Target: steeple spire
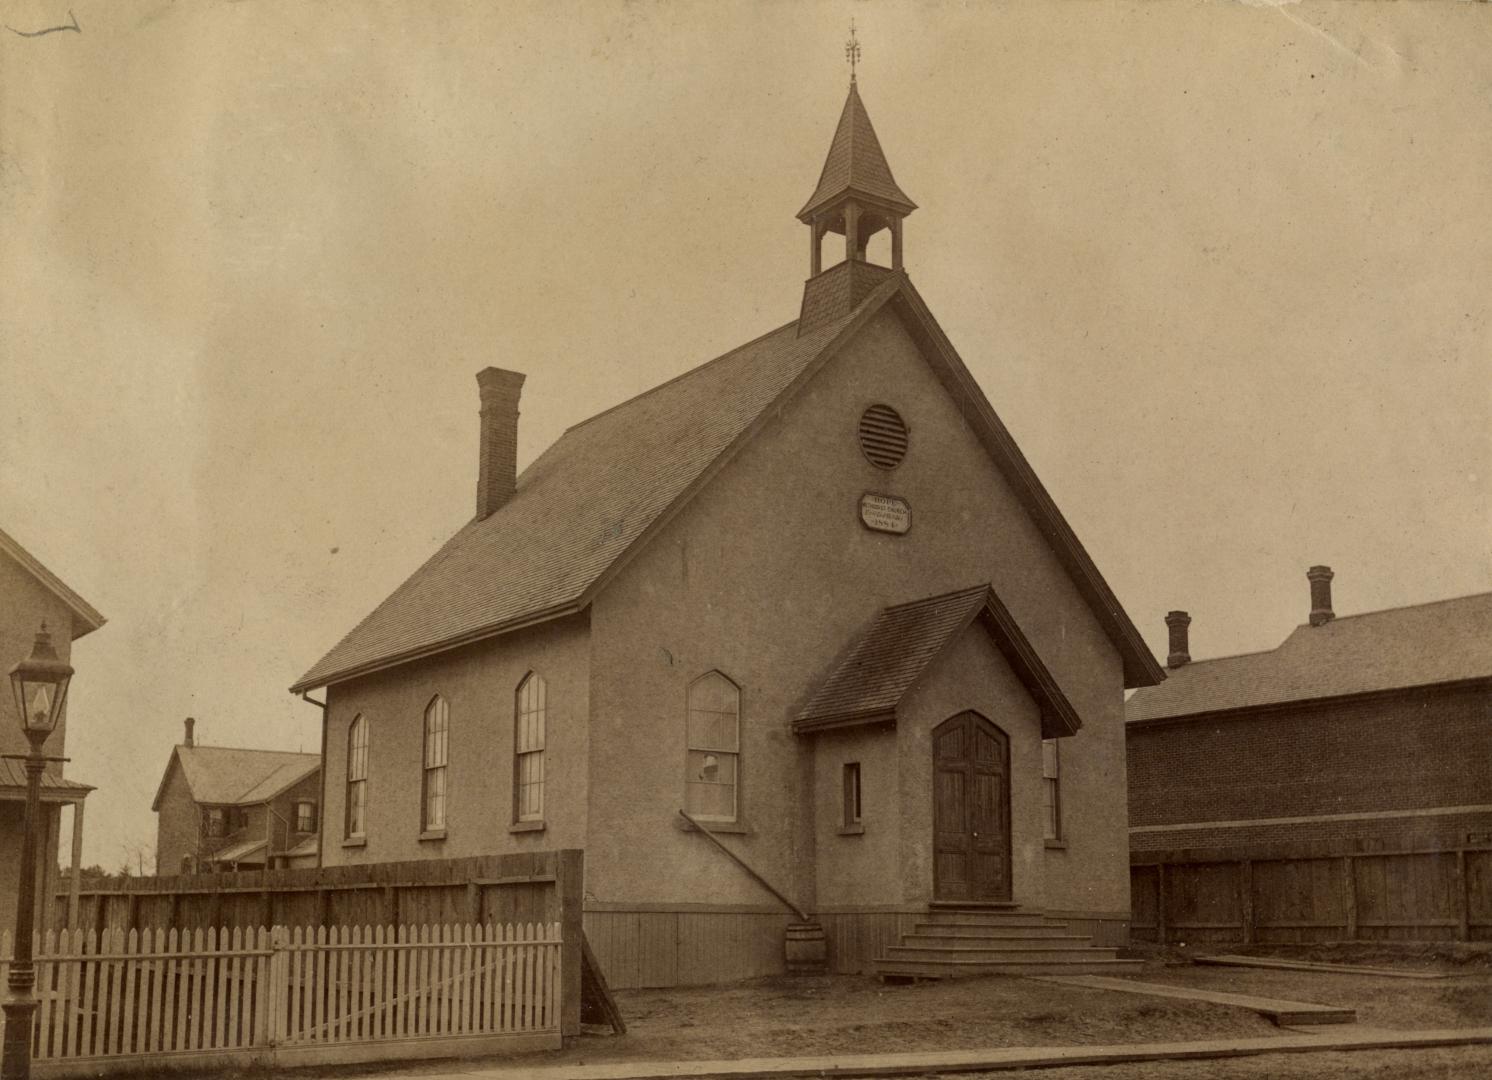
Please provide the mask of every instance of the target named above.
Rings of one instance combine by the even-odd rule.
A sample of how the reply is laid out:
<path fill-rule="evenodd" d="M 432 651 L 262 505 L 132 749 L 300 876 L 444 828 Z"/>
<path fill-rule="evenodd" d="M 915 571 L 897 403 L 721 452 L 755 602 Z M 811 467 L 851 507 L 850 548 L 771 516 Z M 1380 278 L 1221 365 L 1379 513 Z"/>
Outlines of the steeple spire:
<path fill-rule="evenodd" d="M 896 184 L 859 94 L 855 78 L 855 66 L 860 56 L 852 25 L 851 37 L 845 55 L 851 66 L 851 79 L 848 94 L 815 192 L 797 216 L 812 229 L 812 274 L 821 273 L 821 240 L 826 233 L 833 232 L 846 236 L 846 261 L 864 261 L 867 240 L 880 229 L 891 230 L 893 270 L 902 268 L 902 219 L 917 207 Z"/>

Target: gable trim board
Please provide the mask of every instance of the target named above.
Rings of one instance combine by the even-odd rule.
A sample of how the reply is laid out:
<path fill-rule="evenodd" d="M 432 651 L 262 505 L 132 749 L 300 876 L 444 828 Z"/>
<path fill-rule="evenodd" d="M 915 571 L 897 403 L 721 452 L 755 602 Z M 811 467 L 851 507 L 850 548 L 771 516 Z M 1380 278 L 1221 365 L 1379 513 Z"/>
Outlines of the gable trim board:
<path fill-rule="evenodd" d="M 1082 724 L 1078 714 L 991 585 L 986 583 L 972 588 L 888 607 L 881 611 L 823 683 L 792 725 L 795 733 L 804 734 L 866 724 L 896 722 L 898 706 L 924 675 L 936 666 L 960 634 L 977 620 L 985 626 L 996 649 L 1002 654 L 1040 709 L 1043 739 L 1075 735 Z"/>
<path fill-rule="evenodd" d="M 74 640 L 100 628 L 106 621 L 105 617 L 49 570 L 8 534 L 0 529 L 0 550 L 15 560 L 19 565 L 56 596 L 73 612 L 74 618 L 69 640 Z"/>
<path fill-rule="evenodd" d="M 874 290 L 787 382 L 697 474 L 573 597 L 564 602 L 433 641 L 384 652 L 366 660 L 339 664 L 337 656 L 377 612 L 377 608 L 290 688 L 293 694 L 337 683 L 583 610 L 690 501 L 749 443 L 780 407 L 793 398 L 882 308 L 891 305 L 962 410 L 1022 504 L 1052 546 L 1060 562 L 1122 659 L 1125 687 L 1156 685 L 1166 676 L 1093 563 L 903 271 L 897 271 Z M 712 361 L 597 416 L 611 414 L 712 365 Z M 451 549 L 449 541 L 395 592 L 399 592 L 437 563 Z M 722 360 L 796 326 L 793 322 L 722 356 Z M 568 436 L 583 424 L 568 429 Z"/>

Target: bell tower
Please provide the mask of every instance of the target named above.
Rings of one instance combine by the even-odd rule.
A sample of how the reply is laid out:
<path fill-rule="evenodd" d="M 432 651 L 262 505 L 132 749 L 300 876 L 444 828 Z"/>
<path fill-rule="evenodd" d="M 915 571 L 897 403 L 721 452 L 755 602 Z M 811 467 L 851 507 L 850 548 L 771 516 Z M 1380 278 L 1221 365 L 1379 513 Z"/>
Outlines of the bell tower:
<path fill-rule="evenodd" d="M 798 217 L 811 231 L 811 275 L 822 273 L 822 240 L 828 232 L 845 236 L 845 261 L 865 262 L 867 241 L 883 228 L 891 231 L 893 271 L 903 269 L 902 220 L 917 207 L 895 182 L 859 93 L 854 72 L 861 52 L 853 25 L 845 54 L 851 68 L 849 91 L 817 187 Z"/>

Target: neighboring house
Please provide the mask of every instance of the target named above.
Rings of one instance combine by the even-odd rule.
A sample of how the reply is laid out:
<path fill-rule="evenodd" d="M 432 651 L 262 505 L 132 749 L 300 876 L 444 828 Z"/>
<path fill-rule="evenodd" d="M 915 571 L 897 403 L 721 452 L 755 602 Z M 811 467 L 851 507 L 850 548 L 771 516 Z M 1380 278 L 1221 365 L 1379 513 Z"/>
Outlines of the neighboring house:
<path fill-rule="evenodd" d="M 157 873 L 166 875 L 221 870 L 255 869 L 316 865 L 320 818 L 320 756 L 312 754 L 196 745 L 193 718 L 185 719 L 184 742 L 174 747 L 151 808 L 158 814 Z"/>
<path fill-rule="evenodd" d="M 812 232 L 810 273 L 796 320 L 572 428 L 518 476 L 514 476 L 520 373 L 483 369 L 477 515 L 295 684 L 296 692 L 327 687 L 324 865 L 573 847 L 585 849 L 588 933 L 614 962 L 627 947 L 653 968 L 636 979 L 660 983 L 734 978 L 782 964 L 781 907 L 680 817 L 686 809 L 777 889 L 834 926 L 841 970 L 895 937 L 896 926 L 935 903 L 1014 905 L 1060 914 L 1122 939 L 1129 907 L 1124 778 L 1123 688 L 1157 683 L 1164 674 L 903 270 L 902 219 L 915 208 L 895 183 L 853 83 L 816 191 L 798 217 Z M 821 269 L 821 241 L 829 232 L 845 235 L 847 261 Z M 889 230 L 890 267 L 866 262 L 866 240 Z"/>
<path fill-rule="evenodd" d="M 1357 851 L 1446 850 L 1492 842 L 1492 593 L 1335 618 L 1329 567 L 1310 568 L 1310 618 L 1272 651 L 1206 660 L 1190 659 L 1187 612 L 1171 611 L 1169 671 L 1165 683 L 1137 691 L 1127 703 L 1130 844 L 1135 854 L 1209 848 L 1221 859 L 1304 851 L 1319 856 Z"/>
<path fill-rule="evenodd" d="M 0 754 L 25 755 L 30 746 L 21 729 L 8 677 L 11 668 L 30 654 L 39 629 L 45 624 L 59 658 L 70 663 L 71 643 L 103 625 L 105 618 L 6 533 L 0 530 L 0 670 L 6 681 L 0 696 Z M 93 787 L 63 777 L 62 762 L 48 763 L 41 784 L 44 843 L 39 845 L 37 926 L 53 926 L 49 911 L 55 884 L 62 807 L 72 806 L 71 881 L 78 882 L 84 819 L 84 800 Z M 26 795 L 26 776 L 20 760 L 0 760 L 0 927 L 14 927 L 16 886 Z M 49 757 L 64 758 L 69 722 L 65 702 L 63 717 L 42 750 Z"/>

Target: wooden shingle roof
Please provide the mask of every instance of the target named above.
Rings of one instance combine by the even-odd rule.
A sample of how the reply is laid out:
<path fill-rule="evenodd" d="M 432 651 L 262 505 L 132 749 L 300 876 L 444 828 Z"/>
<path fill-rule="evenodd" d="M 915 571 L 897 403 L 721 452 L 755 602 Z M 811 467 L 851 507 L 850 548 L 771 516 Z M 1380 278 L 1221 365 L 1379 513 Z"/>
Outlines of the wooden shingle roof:
<path fill-rule="evenodd" d="M 1126 704 L 1126 720 L 1131 723 L 1174 719 L 1230 711 L 1492 678 L 1492 596 L 1490 592 L 1460 598 L 1336 618 L 1320 626 L 1299 625 L 1280 646 L 1270 651 L 1206 660 L 1197 660 L 1169 670 L 1164 683 L 1135 691 Z"/>
<path fill-rule="evenodd" d="M 987 628 L 995 645 L 1041 709 L 1043 737 L 1050 738 L 1074 734 L 1081 725 L 1080 717 L 989 583 L 883 609 L 794 720 L 794 730 L 799 733 L 896 720 L 898 705 L 957 637 L 977 619 Z"/>
<path fill-rule="evenodd" d="M 214 805 L 254 805 L 268 801 L 316 771 L 321 765 L 320 755 L 293 752 L 223 747 L 178 745 L 174 749 L 152 805 L 152 810 L 158 810 L 171 768 L 180 767 L 195 803 Z"/>
<path fill-rule="evenodd" d="M 894 179 L 855 84 L 852 83 L 815 191 L 798 215 L 800 220 L 808 222 L 814 213 L 849 191 L 868 195 L 904 213 L 909 213 L 917 207 L 899 187 Z"/>
<path fill-rule="evenodd" d="M 1125 686 L 1147 685 L 1164 677 L 1160 667 L 905 274 L 896 270 L 845 315 L 798 335 L 795 321 L 571 428 L 518 477 L 516 494 L 493 515 L 468 523 L 290 688 L 300 692 L 346 680 L 511 630 L 579 612 L 625 563 L 753 435 L 760 425 L 873 317 L 887 307 L 901 318 L 981 441 L 1045 536 L 1123 660 Z"/>

